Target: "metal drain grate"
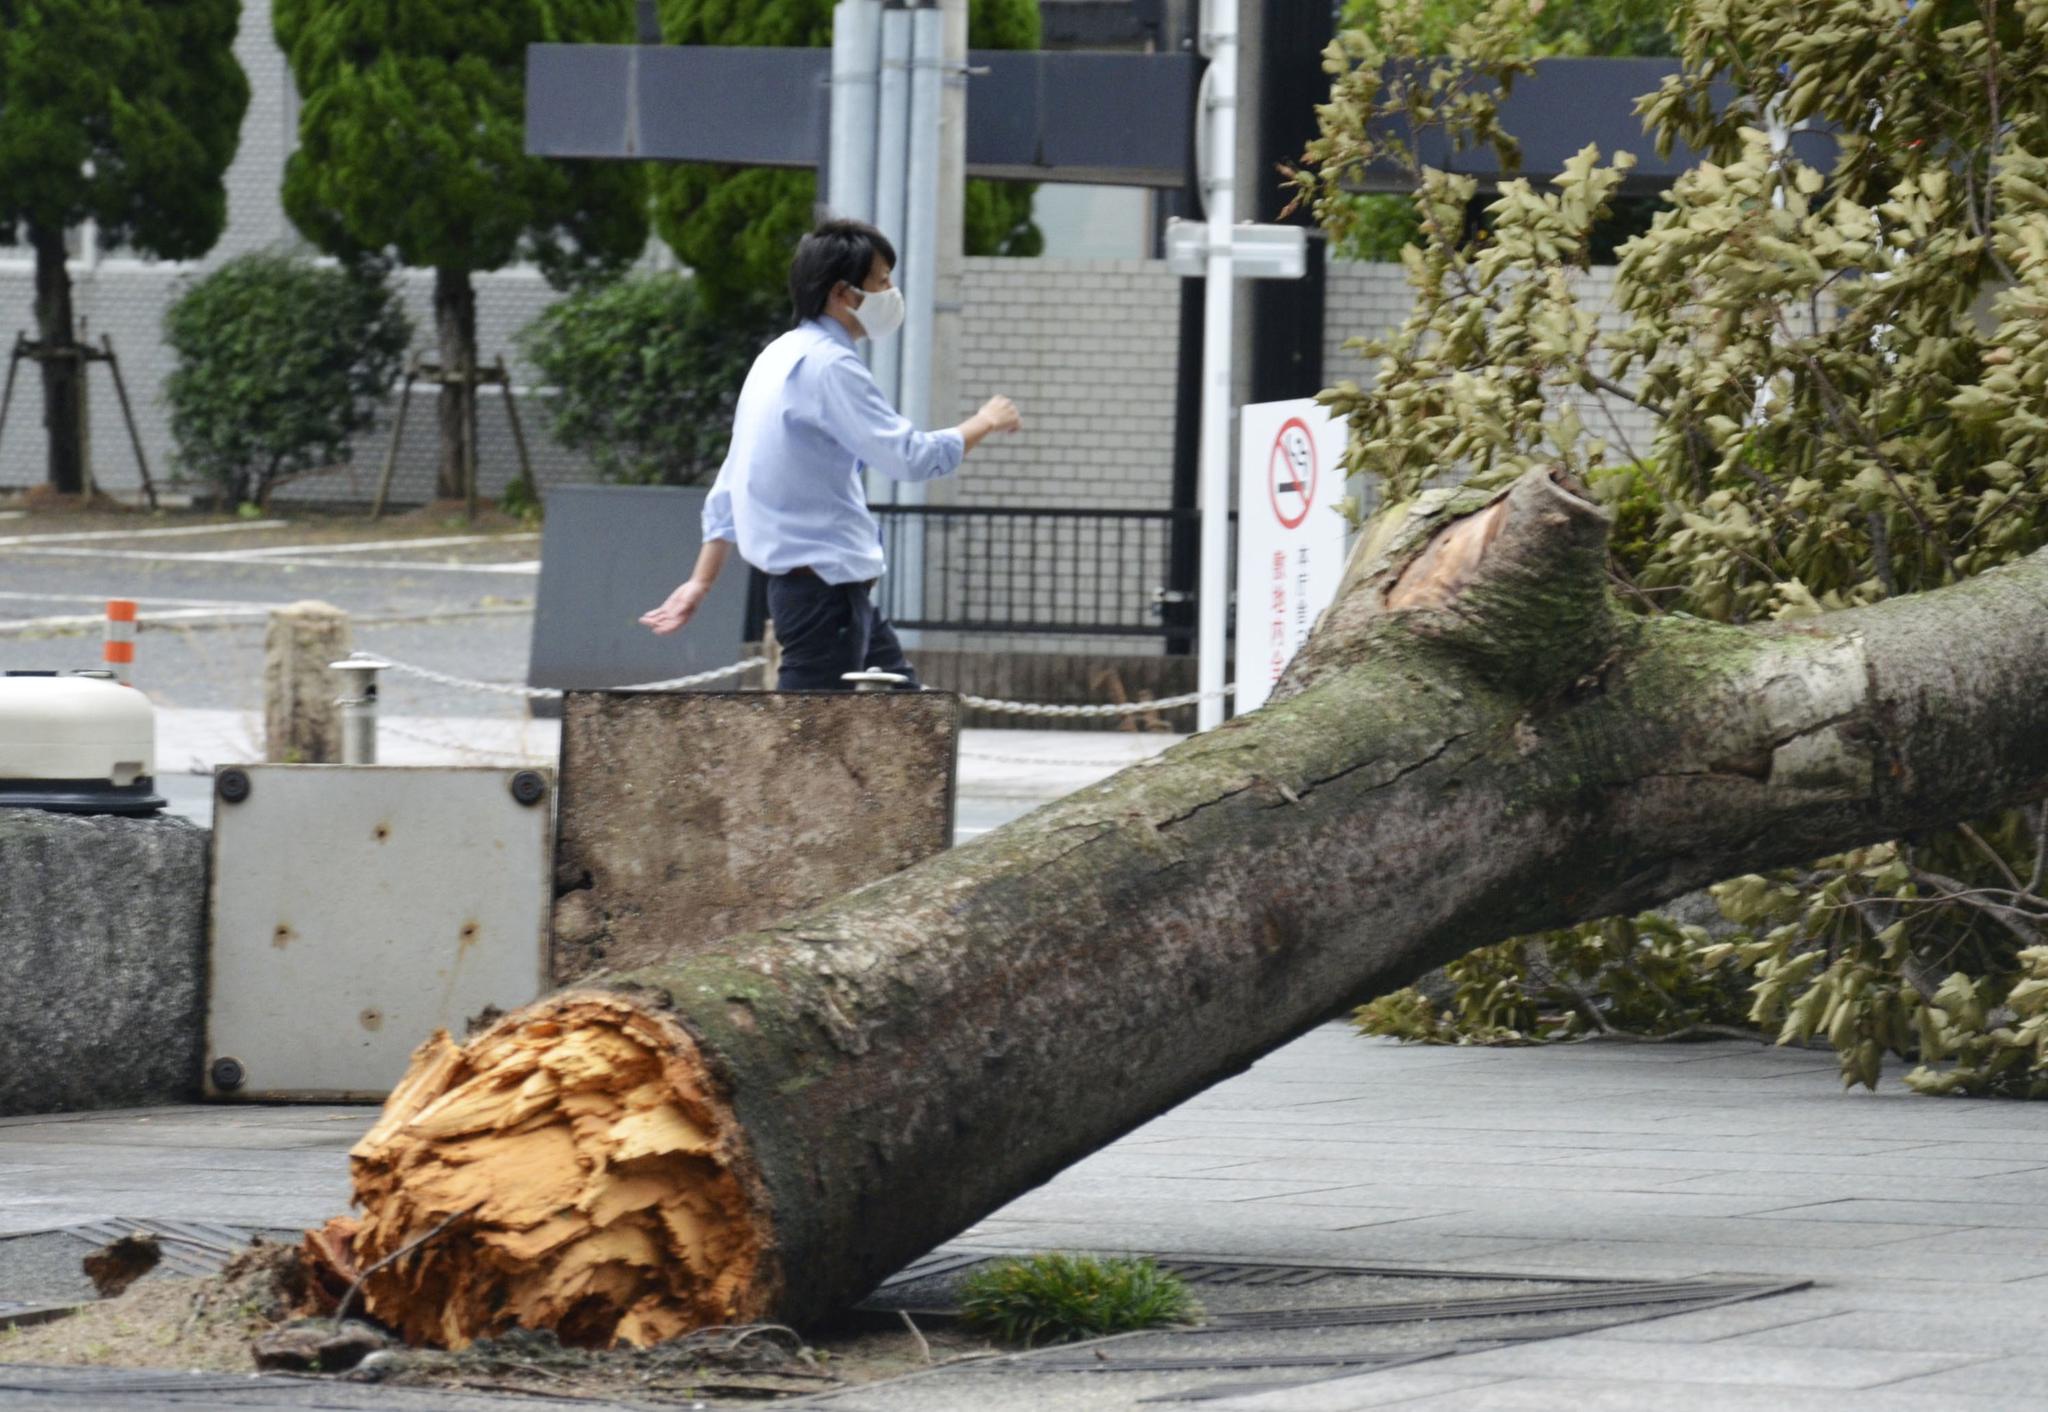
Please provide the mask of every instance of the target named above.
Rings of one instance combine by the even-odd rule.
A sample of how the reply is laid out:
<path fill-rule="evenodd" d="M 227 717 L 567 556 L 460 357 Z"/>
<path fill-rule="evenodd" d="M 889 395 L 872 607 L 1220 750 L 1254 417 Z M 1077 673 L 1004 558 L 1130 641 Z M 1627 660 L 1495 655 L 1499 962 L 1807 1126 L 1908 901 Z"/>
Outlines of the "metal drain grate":
<path fill-rule="evenodd" d="M 1292 1265 L 1201 1262 L 1159 1258 L 1154 1263 L 1162 1270 L 1192 1284 L 1215 1286 L 1253 1287 L 1272 1286 L 1295 1288 L 1307 1287 L 1337 1277 L 1344 1272 L 1325 1267 Z"/>
<path fill-rule="evenodd" d="M 197 1222 L 111 1218 L 65 1227 L 54 1233 L 68 1236 L 95 1250 L 125 1237 L 143 1235 L 156 1237 L 162 1250 L 161 1271 L 195 1279 L 216 1273 L 266 1232 L 255 1229 Z"/>
<path fill-rule="evenodd" d="M 1402 1303 L 1214 1314 L 1199 1326 L 1185 1331 L 1185 1336 L 1246 1331 L 1378 1325 L 1430 1320 L 1496 1317 L 1670 1305 L 1692 1305 L 1758 1298 L 1802 1287 L 1794 1284 L 1685 1281 L 1610 1285 L 1588 1289 L 1520 1295 L 1414 1301 Z"/>

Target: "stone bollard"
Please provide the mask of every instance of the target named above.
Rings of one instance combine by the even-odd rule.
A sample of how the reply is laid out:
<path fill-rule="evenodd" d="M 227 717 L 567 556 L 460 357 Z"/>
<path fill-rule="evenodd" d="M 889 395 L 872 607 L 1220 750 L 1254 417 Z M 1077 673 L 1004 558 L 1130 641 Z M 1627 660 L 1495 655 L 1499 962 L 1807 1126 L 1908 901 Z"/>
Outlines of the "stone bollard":
<path fill-rule="evenodd" d="M 209 833 L 186 820 L 77 817 L 22 808 L 0 808 L 0 1017 L 0 1116 L 191 1101 L 198 1093 L 204 1024 L 204 971 Z"/>
<path fill-rule="evenodd" d="M 344 611 L 319 601 L 302 601 L 271 612 L 266 636 L 264 677 L 265 759 L 271 763 L 326 764 L 342 761 L 342 712 L 337 703 L 338 686 L 328 664 L 349 655 L 351 647 L 349 619 Z"/>

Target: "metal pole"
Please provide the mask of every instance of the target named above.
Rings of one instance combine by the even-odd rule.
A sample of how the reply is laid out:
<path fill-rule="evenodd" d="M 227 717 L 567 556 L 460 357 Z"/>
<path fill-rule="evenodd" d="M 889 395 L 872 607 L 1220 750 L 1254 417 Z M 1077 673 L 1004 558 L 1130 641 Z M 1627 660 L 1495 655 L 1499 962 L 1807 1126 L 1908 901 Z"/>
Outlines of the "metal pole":
<path fill-rule="evenodd" d="M 912 49 L 912 24 L 910 12 L 893 2 L 882 13 L 878 119 L 875 164 L 876 188 L 874 222 L 893 242 L 906 243 L 906 163 L 910 108 L 909 66 Z M 903 337 L 874 341 L 869 359 L 879 388 L 892 405 L 901 407 Z M 877 485 L 870 484 L 870 498 L 876 498 Z M 913 258 L 898 250 L 906 261 Z"/>
<path fill-rule="evenodd" d="M 387 450 L 370 516 L 373 521 L 380 519 L 384 511 L 393 478 L 414 381 L 419 369 L 416 357 L 407 368 Z"/>
<path fill-rule="evenodd" d="M 365 653 L 355 652 L 347 658 L 328 664 L 340 677 L 342 694 L 335 700 L 342 713 L 342 764 L 373 765 L 377 763 L 377 729 L 378 673 L 389 666 L 387 662 Z"/>
<path fill-rule="evenodd" d="M 26 343 L 25 337 L 19 331 L 11 354 L 4 389 L 0 391 L 0 435 L 3 435 L 15 385 L 17 370 L 22 359 L 27 356 L 24 350 Z"/>
<path fill-rule="evenodd" d="M 881 0 L 838 0 L 833 11 L 831 114 L 827 204 L 835 216 L 872 221 L 875 201 L 875 145 L 881 36 Z"/>
<path fill-rule="evenodd" d="M 902 337 L 899 408 L 914 425 L 928 430 L 936 420 L 933 400 L 935 309 L 940 259 L 941 134 L 945 32 L 944 17 L 935 0 L 911 11 L 912 36 L 903 267 L 898 276 L 906 298 L 906 317 Z M 889 570 L 901 586 L 897 596 L 898 613 L 913 620 L 923 615 L 923 550 L 921 526 L 913 516 L 900 539 Z M 925 503 L 924 486 L 900 481 L 892 486 L 892 500 L 901 506 Z"/>
<path fill-rule="evenodd" d="M 110 336 L 103 334 L 104 359 L 110 367 L 120 406 L 135 453 L 143 487 L 150 509 L 158 509 L 158 500 L 143 444 L 133 417 L 130 401 Z"/>
<path fill-rule="evenodd" d="M 523 434 L 509 373 L 501 354 L 496 360 L 493 381 L 502 388 L 505 406 L 518 457 L 520 483 L 524 486 L 527 503 L 538 506 L 540 498 L 538 486 L 534 478 L 526 441 Z"/>
<path fill-rule="evenodd" d="M 1238 36 L 1236 0 L 1208 0 L 1205 29 L 1210 55 L 1208 113 L 1210 133 L 1206 197 L 1210 246 L 1206 273 L 1201 441 L 1202 508 L 1198 687 L 1204 694 L 1197 711 L 1198 730 L 1209 730 L 1223 723 L 1229 567 L 1226 561 L 1231 487 L 1230 433 L 1233 392 L 1233 301 L 1236 293 L 1231 251 L 1235 214 L 1235 181 Z"/>

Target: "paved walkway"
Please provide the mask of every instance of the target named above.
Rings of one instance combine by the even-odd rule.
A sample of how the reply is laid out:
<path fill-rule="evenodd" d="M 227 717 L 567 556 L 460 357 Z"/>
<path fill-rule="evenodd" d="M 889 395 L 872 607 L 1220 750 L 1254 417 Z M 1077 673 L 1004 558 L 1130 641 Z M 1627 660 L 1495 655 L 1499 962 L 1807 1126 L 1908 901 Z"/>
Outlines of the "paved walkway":
<path fill-rule="evenodd" d="M 2048 1288 L 2048 1107 L 1840 1092 L 1831 1056 L 1734 1044 L 1475 1050 L 1405 1048 L 1332 1025 L 1315 1032 L 1027 1195 L 954 1242 L 1004 1248 L 1068 1247 L 1626 1277 L 1762 1274 L 1814 1279 L 1806 1292 L 1598 1333 L 1473 1354 L 1209 1406 L 1237 1412 L 1345 1412 L 1361 1408 L 1701 1412 L 1987 1412 L 2048 1406 L 2048 1354 L 2040 1350 Z M 370 1120 L 363 1108 L 184 1109 L 0 1121 L 0 1234 L 110 1214 L 290 1226 L 338 1211 L 347 1197 L 343 1152 Z"/>

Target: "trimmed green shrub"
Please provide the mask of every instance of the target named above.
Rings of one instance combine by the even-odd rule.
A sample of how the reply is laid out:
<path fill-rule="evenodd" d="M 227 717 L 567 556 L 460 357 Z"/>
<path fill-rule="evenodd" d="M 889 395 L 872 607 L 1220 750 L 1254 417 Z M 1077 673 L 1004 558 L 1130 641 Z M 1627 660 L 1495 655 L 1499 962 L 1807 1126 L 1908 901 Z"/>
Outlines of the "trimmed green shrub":
<path fill-rule="evenodd" d="M 551 431 L 561 444 L 588 453 L 604 479 L 641 484 L 688 484 L 714 476 L 726 452 L 735 401 L 752 359 L 784 323 L 781 303 L 763 298 L 738 298 L 715 312 L 707 307 L 696 279 L 680 274 L 651 272 L 578 292 L 553 305 L 518 335 L 522 353 L 551 388 Z"/>
<path fill-rule="evenodd" d="M 372 425 L 411 341 L 412 326 L 382 269 L 344 270 L 277 253 L 261 252 L 239 257 L 189 284 L 165 313 L 164 334 L 179 362 L 164 384 L 180 472 L 216 484 L 229 503 L 263 502 L 280 479 L 350 460 L 352 435 Z"/>

